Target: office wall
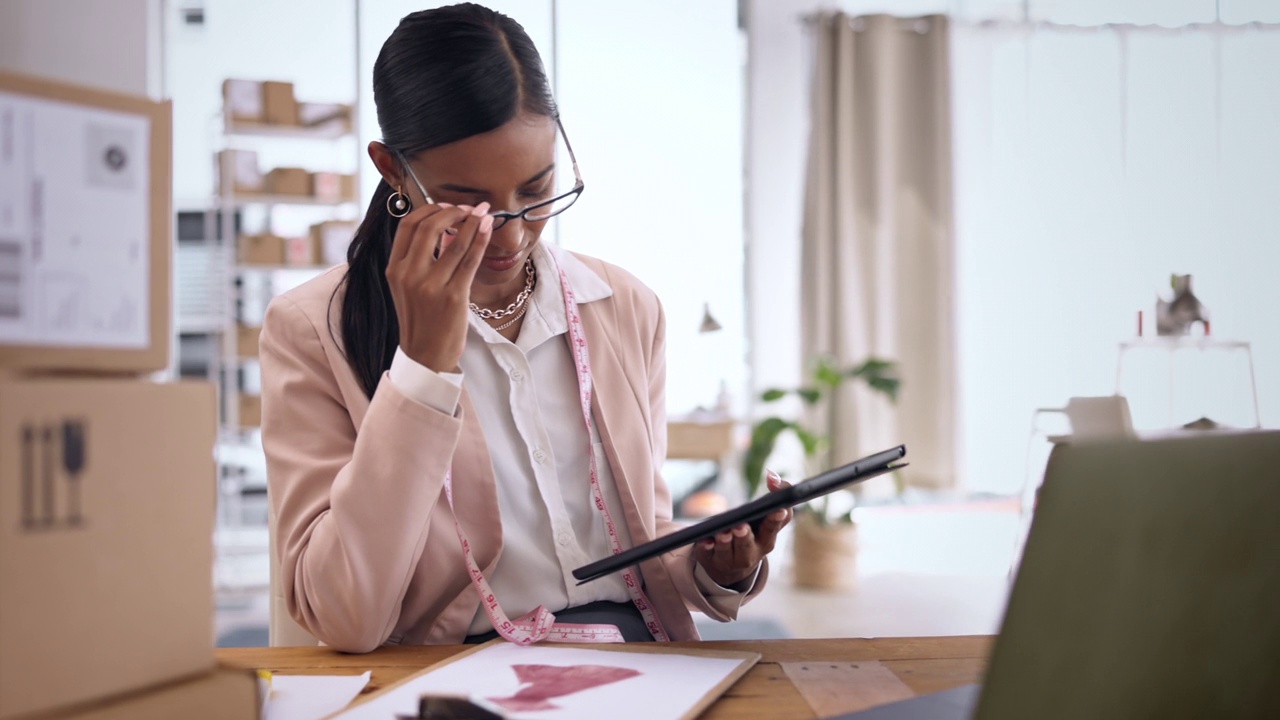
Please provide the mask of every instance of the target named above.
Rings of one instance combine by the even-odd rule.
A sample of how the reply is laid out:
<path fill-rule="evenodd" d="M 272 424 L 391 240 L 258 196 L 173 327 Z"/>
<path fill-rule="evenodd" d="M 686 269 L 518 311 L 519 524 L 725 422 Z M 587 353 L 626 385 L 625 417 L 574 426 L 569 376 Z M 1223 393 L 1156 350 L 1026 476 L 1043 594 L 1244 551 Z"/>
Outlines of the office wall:
<path fill-rule="evenodd" d="M 160 0 L 4 0 L 0 5 L 0 67 L 123 92 L 159 98 L 161 93 L 160 70 Z"/>

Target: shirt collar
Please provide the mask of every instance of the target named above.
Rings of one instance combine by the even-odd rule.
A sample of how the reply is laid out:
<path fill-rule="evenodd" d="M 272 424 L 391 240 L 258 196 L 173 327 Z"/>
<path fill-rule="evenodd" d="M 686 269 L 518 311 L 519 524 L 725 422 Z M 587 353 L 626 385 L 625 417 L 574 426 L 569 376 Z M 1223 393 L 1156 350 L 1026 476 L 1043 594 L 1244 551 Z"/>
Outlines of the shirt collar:
<path fill-rule="evenodd" d="M 579 304 L 591 302 L 612 296 L 612 289 L 596 272 L 591 269 L 574 254 L 558 246 L 539 243 L 534 250 L 535 265 L 541 270 L 546 267 L 557 291 L 555 295 L 560 296 L 559 290 L 560 286 L 558 275 L 559 269 L 563 270 Z M 549 263 L 544 260 L 549 259 Z"/>
<path fill-rule="evenodd" d="M 560 279 L 562 269 L 579 305 L 611 297 L 612 289 L 601 277 L 573 254 L 557 246 L 540 242 L 533 249 L 531 254 L 537 274 L 537 281 L 517 344 L 525 352 L 553 337 L 567 332 L 568 325 Z M 471 326 L 488 343 L 508 342 L 481 320 L 472 315 Z"/>

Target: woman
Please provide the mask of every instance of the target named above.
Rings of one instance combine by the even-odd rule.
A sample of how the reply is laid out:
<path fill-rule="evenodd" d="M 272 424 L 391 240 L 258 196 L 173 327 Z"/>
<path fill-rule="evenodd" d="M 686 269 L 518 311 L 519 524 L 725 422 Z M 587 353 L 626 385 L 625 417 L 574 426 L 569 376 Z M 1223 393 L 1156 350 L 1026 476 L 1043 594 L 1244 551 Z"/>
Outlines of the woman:
<path fill-rule="evenodd" d="M 384 141 L 371 143 L 368 151 L 382 179 L 348 252 L 348 263 L 272 301 L 262 331 L 263 427 L 283 592 L 292 616 L 326 645 L 359 653 L 387 644 L 476 642 L 499 635 L 515 642 L 696 640 L 689 607 L 725 622 L 765 583 L 764 558 L 790 513 L 778 512 L 753 533 L 748 526 L 578 588 L 571 569 L 673 530 L 670 495 L 658 472 L 665 453 L 663 314 L 656 296 L 624 270 L 540 243 L 545 222 L 572 204 L 583 185 L 554 197 L 556 145 L 563 134 L 538 52 L 516 21 L 469 3 L 406 16 L 384 45 L 374 67 L 374 97 Z"/>

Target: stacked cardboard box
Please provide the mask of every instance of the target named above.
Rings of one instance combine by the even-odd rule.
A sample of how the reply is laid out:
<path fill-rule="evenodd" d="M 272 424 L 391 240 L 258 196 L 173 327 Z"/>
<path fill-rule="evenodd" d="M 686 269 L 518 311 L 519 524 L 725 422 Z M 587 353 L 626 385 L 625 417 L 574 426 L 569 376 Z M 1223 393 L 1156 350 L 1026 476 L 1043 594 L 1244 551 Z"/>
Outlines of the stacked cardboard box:
<path fill-rule="evenodd" d="M 215 182 L 215 191 L 224 195 L 231 194 L 250 196 L 265 194 L 309 198 L 335 203 L 353 200 L 357 194 L 357 175 L 324 171 L 311 172 L 304 168 L 292 167 L 278 167 L 263 173 L 256 152 L 237 149 L 225 149 L 217 154 L 217 178 Z"/>
<path fill-rule="evenodd" d="M 357 193 L 357 177 L 353 174 L 345 174 L 330 172 L 317 172 L 311 174 L 311 195 L 318 199 L 329 202 L 349 201 L 356 198 Z"/>
<path fill-rule="evenodd" d="M 317 127 L 337 123 L 342 130 L 351 129 L 353 110 L 352 105 L 336 103 L 299 102 L 295 96 L 293 84 L 289 82 L 228 79 L 223 84 L 224 115 L 233 123 L 250 124 L 262 124 L 303 127 Z"/>
<path fill-rule="evenodd" d="M 83 164 L 8 166 L 0 156 L 0 174 L 17 181 L 0 185 L 0 207 L 32 207 L 33 185 L 22 174 L 38 172 L 46 197 L 74 197 L 95 211 L 92 226 L 10 227 L 0 251 L 0 291 L 6 323 L 0 324 L 0 720 L 30 716 L 101 719 L 131 717 L 255 718 L 259 707 L 252 678 L 241 672 L 217 673 L 213 649 L 212 533 L 214 524 L 216 419 L 213 388 L 205 383 L 154 383 L 145 376 L 168 367 L 171 197 L 171 130 L 170 105 L 0 72 L 0 116 L 16 115 L 9 144 L 25 148 L 63 147 L 68 130 L 90 143 L 87 174 Z"/>
<path fill-rule="evenodd" d="M 318 263 L 331 266 L 345 262 L 349 246 L 358 228 L 356 223 L 349 221 L 327 221 L 310 226 L 310 234 Z"/>
<path fill-rule="evenodd" d="M 265 233 L 253 235 L 243 235 L 238 238 L 238 253 L 239 263 L 243 265 L 278 267 L 283 266 L 312 268 L 325 262 L 325 257 L 313 234 L 295 237 L 284 237 Z"/>

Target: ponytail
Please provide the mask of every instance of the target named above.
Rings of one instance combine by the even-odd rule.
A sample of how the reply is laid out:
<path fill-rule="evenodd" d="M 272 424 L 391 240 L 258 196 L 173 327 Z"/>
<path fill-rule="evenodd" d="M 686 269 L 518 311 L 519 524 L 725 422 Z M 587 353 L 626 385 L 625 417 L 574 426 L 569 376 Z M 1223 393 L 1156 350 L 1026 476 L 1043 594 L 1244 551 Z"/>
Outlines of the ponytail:
<path fill-rule="evenodd" d="M 379 183 L 364 217 L 349 247 L 347 257 L 348 269 L 343 281 L 335 291 L 335 296 L 343 289 L 341 320 L 342 343 L 349 363 L 367 396 L 372 397 L 382 376 L 389 368 L 399 341 L 399 326 L 393 299 L 385 275 L 398 222 L 387 210 L 387 202 L 394 191 L 384 179 Z"/>

